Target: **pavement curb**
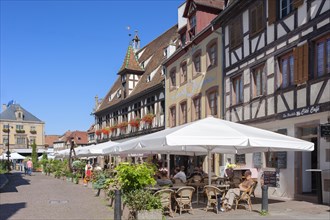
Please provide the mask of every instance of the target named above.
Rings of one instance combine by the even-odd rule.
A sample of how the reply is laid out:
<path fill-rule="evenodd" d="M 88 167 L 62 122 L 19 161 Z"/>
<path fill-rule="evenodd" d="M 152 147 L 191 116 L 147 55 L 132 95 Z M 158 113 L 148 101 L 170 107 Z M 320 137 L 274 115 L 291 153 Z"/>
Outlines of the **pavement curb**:
<path fill-rule="evenodd" d="M 8 179 L 5 174 L 0 174 L 0 189 L 1 189 L 9 182 Z"/>

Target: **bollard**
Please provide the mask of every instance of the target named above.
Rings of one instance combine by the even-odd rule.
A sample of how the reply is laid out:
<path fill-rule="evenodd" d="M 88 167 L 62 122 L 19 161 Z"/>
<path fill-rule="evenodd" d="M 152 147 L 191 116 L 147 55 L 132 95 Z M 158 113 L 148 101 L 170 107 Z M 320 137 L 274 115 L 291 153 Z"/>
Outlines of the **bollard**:
<path fill-rule="evenodd" d="M 114 216 L 114 220 L 121 220 L 121 194 L 120 190 L 115 190 L 115 203 Z"/>
<path fill-rule="evenodd" d="M 262 188 L 262 198 L 261 211 L 265 211 L 268 212 L 268 185 L 264 185 L 260 188 Z"/>

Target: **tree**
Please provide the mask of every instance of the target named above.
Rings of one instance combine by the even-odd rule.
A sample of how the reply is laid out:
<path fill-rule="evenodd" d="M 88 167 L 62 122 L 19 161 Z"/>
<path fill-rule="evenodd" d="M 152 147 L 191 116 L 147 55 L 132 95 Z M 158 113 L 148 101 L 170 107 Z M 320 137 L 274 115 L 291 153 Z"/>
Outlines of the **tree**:
<path fill-rule="evenodd" d="M 31 146 L 32 146 L 32 152 L 31 156 L 33 165 L 34 168 L 38 167 L 38 157 L 37 150 L 37 146 L 35 142 L 35 140 Z"/>

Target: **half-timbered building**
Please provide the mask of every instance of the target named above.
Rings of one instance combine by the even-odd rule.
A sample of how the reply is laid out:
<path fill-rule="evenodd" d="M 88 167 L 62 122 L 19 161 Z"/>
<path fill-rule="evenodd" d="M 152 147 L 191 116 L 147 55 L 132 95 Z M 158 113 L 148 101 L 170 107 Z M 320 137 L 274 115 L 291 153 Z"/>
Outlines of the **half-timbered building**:
<path fill-rule="evenodd" d="M 323 203 L 330 203 L 330 144 L 325 132 L 320 127 L 330 122 L 330 10 L 329 0 L 245 0 L 243 1 L 230 1 L 223 12 L 216 18 L 215 24 L 221 24 L 223 34 L 222 43 L 224 51 L 223 63 L 224 75 L 224 107 L 225 119 L 266 129 L 310 141 L 315 143 L 315 150 L 311 152 L 274 152 L 237 155 L 236 160 L 241 166 L 258 168 L 263 174 L 265 184 L 270 186 L 269 193 L 273 195 L 306 199 L 305 195 L 316 200 L 316 192 L 322 189 Z M 318 181 L 316 172 L 307 172 L 308 169 L 321 169 L 322 177 L 321 186 Z"/>
<path fill-rule="evenodd" d="M 180 36 L 178 46 L 174 54 L 162 63 L 166 69 L 166 79 L 165 83 L 166 89 L 166 110 L 167 114 L 166 127 L 173 127 L 201 119 L 210 115 L 220 118 L 222 114 L 220 106 L 222 101 L 221 97 L 221 92 L 222 88 L 220 82 L 222 81 L 221 66 L 221 59 L 222 61 L 221 50 L 222 46 L 221 41 L 221 33 L 210 22 L 222 11 L 224 4 L 224 0 L 212 0 L 208 1 L 200 0 L 188 0 L 178 8 L 178 33 Z M 220 156 L 217 154 L 212 157 L 211 171 L 219 174 L 219 164 Z M 199 157 L 194 159 L 193 164 L 197 166 L 203 165 L 203 169 L 207 170 L 207 158 Z M 183 165 L 187 166 L 186 161 L 190 158 L 186 157 L 181 157 L 179 164 L 172 165 Z M 191 165 L 187 171 L 193 172 L 193 165 Z"/>
<path fill-rule="evenodd" d="M 94 113 L 95 117 L 95 132 L 97 142 L 112 140 L 117 140 L 124 139 L 161 130 L 165 128 L 165 101 L 164 76 L 161 64 L 171 53 L 171 44 L 174 44 L 173 40 L 177 37 L 177 26 L 175 25 L 164 33 L 142 48 L 139 48 L 140 40 L 137 34 L 133 38 L 133 43 L 128 46 L 127 52 L 121 68 L 120 68 L 117 79 L 110 90 L 97 107 Z"/>

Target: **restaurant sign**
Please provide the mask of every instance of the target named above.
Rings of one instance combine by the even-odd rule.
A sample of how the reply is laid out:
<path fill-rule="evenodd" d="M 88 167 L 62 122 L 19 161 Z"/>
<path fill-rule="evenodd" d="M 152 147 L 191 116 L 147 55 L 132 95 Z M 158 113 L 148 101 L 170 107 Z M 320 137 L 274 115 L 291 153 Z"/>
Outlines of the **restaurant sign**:
<path fill-rule="evenodd" d="M 312 106 L 301 108 L 286 112 L 281 115 L 280 114 L 280 118 L 284 119 L 289 118 L 302 116 L 307 115 L 318 113 L 321 111 L 320 105 L 314 105 Z"/>

